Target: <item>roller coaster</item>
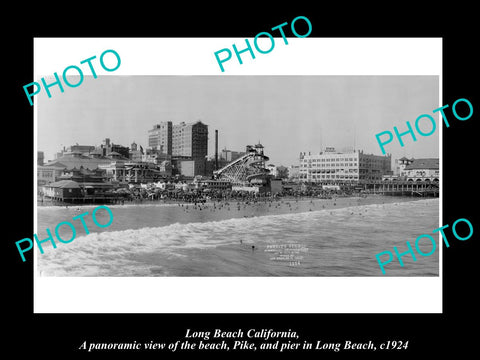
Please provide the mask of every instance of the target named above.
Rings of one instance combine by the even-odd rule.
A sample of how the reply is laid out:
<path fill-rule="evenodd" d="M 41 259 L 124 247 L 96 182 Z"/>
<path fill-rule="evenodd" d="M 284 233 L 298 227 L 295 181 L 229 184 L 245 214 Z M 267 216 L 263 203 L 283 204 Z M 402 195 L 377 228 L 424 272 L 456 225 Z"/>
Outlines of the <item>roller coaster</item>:
<path fill-rule="evenodd" d="M 246 154 L 230 163 L 218 170 L 214 171 L 214 178 L 216 179 L 230 181 L 235 186 L 248 186 L 254 183 L 263 183 L 269 174 L 269 170 L 265 169 L 265 162 L 269 160 L 269 157 L 265 156 L 263 151 L 264 147 L 260 144 L 256 145 L 247 145 L 246 150 Z"/>

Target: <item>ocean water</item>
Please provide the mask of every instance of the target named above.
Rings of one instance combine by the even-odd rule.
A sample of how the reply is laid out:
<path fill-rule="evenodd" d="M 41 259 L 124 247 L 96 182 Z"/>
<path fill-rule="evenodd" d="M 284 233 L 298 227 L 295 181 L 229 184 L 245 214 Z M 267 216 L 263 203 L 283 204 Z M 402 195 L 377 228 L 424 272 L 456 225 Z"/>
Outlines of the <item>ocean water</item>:
<path fill-rule="evenodd" d="M 382 274 L 375 255 L 383 251 L 392 251 L 395 245 L 402 252 L 407 250 L 406 241 L 413 243 L 420 234 L 429 234 L 439 226 L 439 199 L 422 199 L 373 196 L 366 198 L 311 199 L 252 203 L 210 203 L 202 206 L 154 203 L 130 205 L 112 205 L 113 221 L 108 228 L 99 228 L 92 221 L 91 212 L 97 206 L 37 207 L 37 233 L 40 239 L 46 238 L 46 227 L 53 231 L 60 221 L 70 221 L 75 225 L 77 234 L 73 241 L 66 244 L 58 242 L 56 250 L 46 241 L 43 254 L 37 249 L 37 271 L 40 276 L 296 276 L 439 276 L 438 234 L 433 237 L 437 240 L 437 249 L 433 255 L 426 257 L 418 255 L 415 262 L 410 255 L 403 256 L 404 268 L 396 260 L 385 266 L 387 275 Z M 90 213 L 84 217 L 90 234 L 86 233 L 79 220 L 72 222 L 73 217 L 86 211 Z M 96 215 L 99 223 L 106 224 L 110 217 L 105 210 L 99 210 Z M 59 235 L 66 240 L 73 234 L 67 225 L 59 228 Z M 425 241 L 420 245 L 423 252 L 428 253 L 432 245 Z"/>

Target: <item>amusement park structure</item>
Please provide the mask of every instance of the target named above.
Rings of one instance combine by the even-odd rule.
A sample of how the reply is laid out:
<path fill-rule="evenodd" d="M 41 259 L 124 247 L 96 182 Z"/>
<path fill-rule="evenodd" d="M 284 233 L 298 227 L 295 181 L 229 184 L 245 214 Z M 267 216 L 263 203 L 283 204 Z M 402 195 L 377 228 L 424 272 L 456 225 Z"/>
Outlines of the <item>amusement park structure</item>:
<path fill-rule="evenodd" d="M 248 187 L 254 185 L 261 186 L 267 183 L 269 172 L 265 167 L 265 162 L 270 159 L 264 153 L 264 148 L 261 144 L 253 145 L 246 145 L 246 154 L 228 164 L 222 168 L 214 171 L 214 178 L 220 180 L 228 181 L 232 183 L 232 186 L 237 186 Z"/>

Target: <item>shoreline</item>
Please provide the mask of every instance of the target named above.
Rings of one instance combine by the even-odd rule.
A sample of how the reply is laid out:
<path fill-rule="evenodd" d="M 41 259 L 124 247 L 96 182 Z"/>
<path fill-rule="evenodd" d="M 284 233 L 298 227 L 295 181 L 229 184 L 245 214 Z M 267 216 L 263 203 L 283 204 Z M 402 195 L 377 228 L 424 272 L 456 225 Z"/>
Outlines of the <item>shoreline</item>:
<path fill-rule="evenodd" d="M 377 205 L 399 204 L 409 202 L 425 200 L 434 200 L 439 198 L 396 197 L 375 195 L 364 197 L 343 197 L 328 199 L 305 198 L 301 199 L 281 199 L 277 201 L 246 202 L 234 201 L 209 202 L 196 205 L 184 203 L 172 203 L 166 204 L 155 202 L 147 204 L 112 205 L 112 209 L 115 219 L 114 224 L 106 229 L 98 229 L 92 226 L 90 231 L 94 232 L 126 230 L 133 230 L 150 227 L 161 227 L 176 224 L 188 224 L 214 222 L 231 219 L 256 218 L 267 216 L 294 214 L 306 214 L 318 211 L 332 211 L 352 207 L 352 212 L 355 212 L 354 208 L 362 206 Z M 39 221 L 38 232 L 54 226 L 60 221 L 69 221 L 74 216 L 83 211 L 89 211 L 97 205 L 90 205 L 79 207 L 70 207 L 66 209 L 58 206 L 50 207 L 38 207 L 37 214 Z"/>
<path fill-rule="evenodd" d="M 330 198 L 325 198 L 309 196 L 305 196 L 297 197 L 293 196 L 275 197 L 277 198 L 269 197 L 253 199 L 252 198 L 242 199 L 233 198 L 229 199 L 212 200 L 208 200 L 204 202 L 191 202 L 181 201 L 174 199 L 169 199 L 133 201 L 128 201 L 123 204 L 115 203 L 111 204 L 105 203 L 77 203 L 51 204 L 40 203 L 37 199 L 37 209 L 83 208 L 94 208 L 100 206 L 107 206 L 110 208 L 124 208 L 147 207 L 180 206 L 186 206 L 190 207 L 201 206 L 208 206 L 216 204 L 235 204 L 239 203 L 244 204 L 280 203 L 291 202 L 302 202 L 311 201 L 315 202 L 326 201 L 334 201 L 342 202 L 347 199 L 362 201 L 383 200 L 384 203 L 389 203 L 393 201 L 386 201 L 394 198 L 397 202 L 405 202 L 429 199 L 434 199 L 439 197 L 428 197 L 396 196 L 376 194 L 363 195 L 333 196 Z"/>

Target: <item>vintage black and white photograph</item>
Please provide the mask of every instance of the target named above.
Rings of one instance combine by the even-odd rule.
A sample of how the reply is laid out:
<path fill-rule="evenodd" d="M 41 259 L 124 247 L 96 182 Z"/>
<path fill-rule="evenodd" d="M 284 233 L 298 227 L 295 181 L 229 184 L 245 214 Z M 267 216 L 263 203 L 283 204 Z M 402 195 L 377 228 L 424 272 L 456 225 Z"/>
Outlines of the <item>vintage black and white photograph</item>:
<path fill-rule="evenodd" d="M 407 240 L 413 245 L 417 237 L 438 228 L 440 203 L 439 130 L 429 136 L 407 134 L 407 121 L 413 125 L 420 114 L 430 114 L 438 124 L 439 91 L 440 77 L 423 75 L 329 75 L 207 76 L 203 75 L 141 76 L 86 76 L 81 86 L 56 93 L 50 98 L 40 93 L 37 102 L 37 235 L 40 240 L 48 238 L 49 228 L 57 248 L 48 240 L 42 243 L 43 253 L 36 249 L 37 274 L 42 277 L 280 277 L 439 276 L 439 250 L 428 256 L 406 254 L 385 264 L 383 274 L 375 255 L 397 247 L 400 254 L 408 251 Z M 384 155 L 375 135 L 384 131 L 393 132 L 394 125 L 402 133 L 403 147 L 396 137 L 386 146 Z M 425 254 L 433 248 L 426 240 L 421 246 Z M 432 125 L 422 124 L 425 134 Z"/>
<path fill-rule="evenodd" d="M 25 348 L 25 327 L 40 335 L 43 329 L 55 329 L 55 341 L 47 343 L 41 335 L 27 338 L 36 354 L 82 357 L 188 358 L 239 353 L 252 357 L 338 358 L 396 354 L 420 356 L 470 355 L 475 344 L 474 332 L 461 331 L 474 312 L 478 211 L 472 207 L 476 191 L 466 179 L 474 178 L 478 95 L 473 78 L 474 12 L 462 7 L 443 8 L 402 6 L 383 11 L 363 4 L 334 11 L 305 6 L 269 7 L 229 6 L 213 10 L 203 3 L 200 10 L 156 12 L 130 6 L 127 12 L 97 9 L 84 26 L 77 15 L 64 27 L 52 7 L 28 8 L 13 13 L 7 45 L 14 53 L 7 62 L 6 108 L 15 114 L 6 124 L 7 149 L 16 156 L 3 192 L 7 210 L 5 244 L 8 274 L 8 307 L 15 316 L 7 317 L 11 349 Z"/>

